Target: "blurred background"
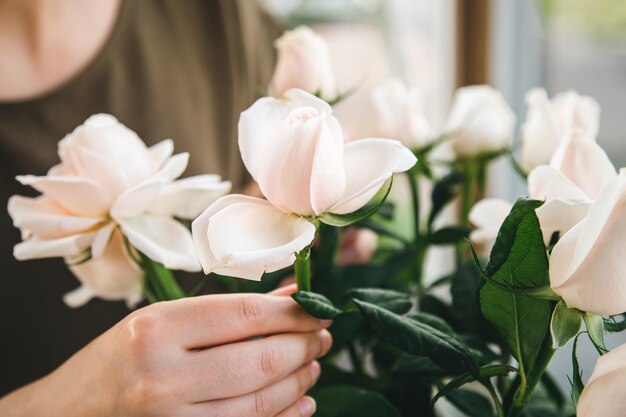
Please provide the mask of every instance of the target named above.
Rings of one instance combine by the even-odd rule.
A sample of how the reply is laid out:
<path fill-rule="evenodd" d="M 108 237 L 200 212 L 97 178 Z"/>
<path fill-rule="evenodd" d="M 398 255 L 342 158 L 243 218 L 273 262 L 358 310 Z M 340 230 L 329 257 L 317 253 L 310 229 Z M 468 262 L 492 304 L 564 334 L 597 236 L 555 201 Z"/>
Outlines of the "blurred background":
<path fill-rule="evenodd" d="M 626 107 L 626 1 L 617 0 L 283 0 L 260 0 L 265 9 L 282 25 L 289 28 L 305 23 L 321 33 L 329 42 L 340 91 L 358 87 L 357 92 L 337 106 L 336 113 L 349 136 L 358 137 L 373 135 L 370 95 L 372 87 L 389 77 L 398 77 L 408 85 L 420 88 L 424 95 L 427 115 L 437 129 L 443 123 L 454 88 L 465 85 L 486 83 L 500 89 L 517 116 L 518 128 L 525 117 L 525 94 L 532 87 L 543 86 L 550 95 L 570 89 L 595 98 L 602 108 L 598 142 L 608 153 L 616 167 L 626 166 L 626 150 L 623 123 Z M 526 185 L 513 170 L 508 160 L 502 160 L 493 165 L 489 194 L 513 201 L 526 192 Z M 566 374 L 571 374 L 571 342 L 569 348 L 560 350 L 552 364 L 558 371 L 553 373 L 564 390 L 570 392 Z M 582 338 L 579 349 L 585 380 L 589 377 L 597 355 L 590 343 Z M 611 334 L 610 347 L 625 342 Z"/>

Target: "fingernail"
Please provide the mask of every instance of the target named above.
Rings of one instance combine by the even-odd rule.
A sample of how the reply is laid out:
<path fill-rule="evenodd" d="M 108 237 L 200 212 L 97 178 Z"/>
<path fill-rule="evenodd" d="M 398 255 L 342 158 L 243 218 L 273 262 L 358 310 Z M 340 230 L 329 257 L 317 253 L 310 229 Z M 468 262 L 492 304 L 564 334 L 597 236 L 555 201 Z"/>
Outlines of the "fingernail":
<path fill-rule="evenodd" d="M 316 361 L 313 361 L 309 366 L 309 371 L 311 375 L 313 381 L 317 381 L 321 373 L 321 368 L 320 364 Z"/>
<path fill-rule="evenodd" d="M 332 325 L 333 321 L 334 320 L 320 320 L 320 323 L 321 327 L 326 328 L 330 327 Z"/>
<path fill-rule="evenodd" d="M 303 397 L 298 403 L 298 408 L 302 417 L 311 417 L 315 411 L 316 409 L 316 404 L 314 400 L 310 397 Z"/>
<path fill-rule="evenodd" d="M 327 353 L 330 349 L 332 345 L 332 337 L 330 333 L 326 330 L 321 330 L 320 335 L 322 341 L 322 345 L 323 355 Z"/>

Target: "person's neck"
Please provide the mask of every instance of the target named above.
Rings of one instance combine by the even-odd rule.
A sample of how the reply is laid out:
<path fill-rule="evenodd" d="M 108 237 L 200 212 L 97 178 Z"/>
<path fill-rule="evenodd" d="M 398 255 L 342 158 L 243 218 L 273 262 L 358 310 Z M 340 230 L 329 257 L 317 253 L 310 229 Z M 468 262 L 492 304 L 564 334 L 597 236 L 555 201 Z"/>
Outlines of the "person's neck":
<path fill-rule="evenodd" d="M 0 99 L 19 99 L 39 94 L 55 87 L 75 75 L 98 53 L 114 26 L 121 0 L 0 0 L 0 48 L 3 52 L 3 59 L 0 63 Z"/>

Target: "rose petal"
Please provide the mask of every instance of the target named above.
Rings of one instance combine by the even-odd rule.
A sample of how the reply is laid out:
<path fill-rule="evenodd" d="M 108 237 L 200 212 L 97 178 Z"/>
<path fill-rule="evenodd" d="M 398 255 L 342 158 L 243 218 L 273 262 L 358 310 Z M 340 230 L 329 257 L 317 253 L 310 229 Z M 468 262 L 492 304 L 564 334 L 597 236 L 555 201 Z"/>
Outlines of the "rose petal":
<path fill-rule="evenodd" d="M 96 232 L 93 242 L 91 246 L 91 257 L 94 258 L 101 256 L 107 247 L 117 226 L 113 221 L 112 221 L 102 227 Z"/>
<path fill-rule="evenodd" d="M 155 171 L 159 170 L 168 159 L 172 156 L 174 149 L 174 142 L 170 139 L 166 139 L 152 146 L 148 149 L 153 166 Z"/>
<path fill-rule="evenodd" d="M 353 212 L 367 204 L 389 178 L 395 173 L 406 171 L 415 165 L 417 159 L 412 152 L 398 141 L 388 139 L 370 138 L 353 141 L 345 145 L 344 149 L 343 162 L 346 178 L 345 192 L 338 203 L 328 211 L 338 214 L 344 214 Z"/>
<path fill-rule="evenodd" d="M 160 194 L 148 209 L 151 214 L 167 215 L 179 218 L 193 220 L 203 211 L 218 198 L 229 192 L 231 188 L 231 183 L 227 181 L 222 181 L 218 175 L 201 175 L 190 177 L 167 184 L 162 188 Z"/>
<path fill-rule="evenodd" d="M 626 398 L 623 394 L 623 388 L 626 383 L 626 345 L 621 345 L 598 358 L 592 374 L 587 383 L 579 399 L 576 415 L 582 417 L 622 417 L 626 411 Z"/>
<path fill-rule="evenodd" d="M 71 307 L 76 307 L 85 303 L 93 296 L 108 300 L 136 300 L 141 298 L 143 271 L 129 256 L 125 247 L 122 235 L 118 229 L 113 235 L 101 256 L 75 266 L 69 266 L 72 272 L 83 285 L 85 289 L 67 294 L 64 299 Z"/>
<path fill-rule="evenodd" d="M 544 199 L 549 200 L 558 199 L 566 201 L 577 201 L 581 202 L 590 201 L 586 194 L 575 184 L 562 173 L 552 166 L 546 165 L 542 165 L 531 171 L 528 177 L 528 188 L 530 197 L 534 199 Z"/>
<path fill-rule="evenodd" d="M 344 172 L 341 159 L 343 151 L 343 137 L 333 116 L 327 116 L 334 127 L 332 131 L 326 122 L 326 116 L 309 107 L 293 110 L 276 132 L 274 140 L 266 149 L 257 172 L 257 182 L 265 197 L 275 206 L 286 213 L 294 213 L 302 215 L 317 215 L 337 202 L 343 193 L 345 185 Z"/>
<path fill-rule="evenodd" d="M 180 223 L 168 217 L 152 215 L 143 215 L 138 217 L 117 219 L 122 231 L 132 245 L 151 259 L 162 264 L 169 269 L 177 269 L 193 272 L 201 270 L 196 258 L 190 232 Z"/>
<path fill-rule="evenodd" d="M 22 230 L 33 234 L 39 238 L 44 239 L 51 239 L 58 238 L 82 232 L 94 227 L 105 220 L 100 217 L 82 217 L 74 216 L 64 210 L 49 199 L 45 197 L 32 198 L 15 195 L 9 199 L 8 206 L 8 211 L 13 220 L 14 226 Z"/>
<path fill-rule="evenodd" d="M 473 206 L 468 216 L 469 220 L 477 229 L 473 231 L 470 237 L 473 242 L 479 244 L 493 244 L 497 236 L 499 230 L 502 224 L 512 209 L 512 204 L 505 200 L 494 198 L 488 198 L 480 201 Z"/>
<path fill-rule="evenodd" d="M 13 253 L 14 257 L 20 261 L 24 260 L 44 258 L 75 256 L 80 254 L 88 249 L 93 241 L 96 232 L 85 233 L 73 235 L 56 239 L 41 239 L 34 237 L 15 245 Z"/>
<path fill-rule="evenodd" d="M 321 114 L 332 115 L 332 108 L 323 100 L 313 95 L 298 89 L 289 89 L 280 100 L 269 96 L 258 100 L 250 107 L 241 114 L 238 125 L 239 135 L 239 147 L 243 161 L 247 169 L 255 180 L 261 159 L 266 149 L 274 139 L 275 132 L 291 111 L 299 107 L 313 107 Z"/>
<path fill-rule="evenodd" d="M 623 255 L 626 248 L 623 237 L 626 233 L 626 222 L 622 221 L 626 213 L 626 171 L 623 170 L 618 178 L 601 194 L 596 202 L 592 204 L 585 219 L 576 225 L 559 240 L 553 249 L 550 261 L 550 275 L 552 288 L 566 301 L 568 306 L 592 313 L 604 315 L 613 315 L 626 311 L 626 286 L 621 271 L 623 263 Z"/>
<path fill-rule="evenodd" d="M 264 200 L 240 195 L 229 195 L 219 199 L 194 221 L 192 227 L 197 253 L 206 274 L 213 272 L 246 279 L 259 280 L 264 272 L 271 272 L 291 265 L 295 259 L 295 254 L 311 243 L 315 234 L 315 227 L 303 218 L 283 213 Z"/>
<path fill-rule="evenodd" d="M 584 192 L 590 199 L 595 200 L 601 192 L 605 189 L 607 185 L 617 177 L 617 173 L 606 153 L 593 139 L 580 130 L 571 130 L 564 138 L 562 143 L 555 153 L 551 161 L 550 165 L 561 172 Z"/>
<path fill-rule="evenodd" d="M 522 128 L 522 141 L 521 164 L 522 168 L 527 172 L 537 166 L 549 163 L 552 156 L 560 144 L 561 138 L 561 131 L 559 127 L 550 101 L 544 88 L 535 88 L 526 93 L 526 101 L 528 110 L 526 120 Z"/>
<path fill-rule="evenodd" d="M 101 187 L 95 182 L 81 178 L 75 177 L 48 177 L 27 175 L 15 177 L 21 184 L 30 186 L 42 193 L 71 213 L 86 217 L 100 217 L 106 215 L 111 204 L 111 196 Z"/>
<path fill-rule="evenodd" d="M 135 217 L 145 212 L 160 195 L 165 184 L 170 182 L 181 175 L 187 167 L 189 157 L 189 153 L 181 153 L 174 156 L 168 160 L 159 171 L 141 183 L 127 190 L 117 198 L 110 211 L 111 216 L 116 219 L 123 218 Z"/>

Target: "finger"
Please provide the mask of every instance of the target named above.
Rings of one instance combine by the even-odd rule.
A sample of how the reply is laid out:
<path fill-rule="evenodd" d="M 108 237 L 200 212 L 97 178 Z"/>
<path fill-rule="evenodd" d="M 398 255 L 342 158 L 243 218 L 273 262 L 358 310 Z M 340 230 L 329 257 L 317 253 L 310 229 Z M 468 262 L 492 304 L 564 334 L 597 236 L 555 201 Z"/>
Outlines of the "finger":
<path fill-rule="evenodd" d="M 314 399 L 310 397 L 306 396 L 301 399 L 295 404 L 291 406 L 274 417 L 312 417 L 316 410 L 316 404 Z"/>
<path fill-rule="evenodd" d="M 297 286 L 294 282 L 293 276 L 290 276 L 281 281 L 281 286 L 268 294 L 271 295 L 275 295 L 286 296 L 294 294 L 297 290 Z"/>
<path fill-rule="evenodd" d="M 305 313 L 291 297 L 260 294 L 225 294 L 189 298 L 160 304 L 160 321 L 167 326 L 166 333 L 182 347 L 188 349 L 206 348 L 244 340 L 254 337 L 282 333 L 310 332 L 329 327 L 332 321 L 317 319 Z"/>
<path fill-rule="evenodd" d="M 316 382 L 320 374 L 320 366 L 316 361 L 302 367 L 285 378 L 269 386 L 257 391 L 243 396 L 200 403 L 197 404 L 198 415 L 211 415 L 228 416 L 273 417 L 277 415 L 310 417 L 315 408 L 310 399 L 304 400 L 304 395 Z"/>
<path fill-rule="evenodd" d="M 187 353 L 189 358 L 184 365 L 183 374 L 188 376 L 181 383 L 180 391 L 188 393 L 187 401 L 192 402 L 199 402 L 239 396 L 254 392 L 278 381 L 302 366 L 327 353 L 332 343 L 332 337 L 328 331 L 323 330 L 319 332 L 285 334 L 212 348 L 207 350 Z"/>

